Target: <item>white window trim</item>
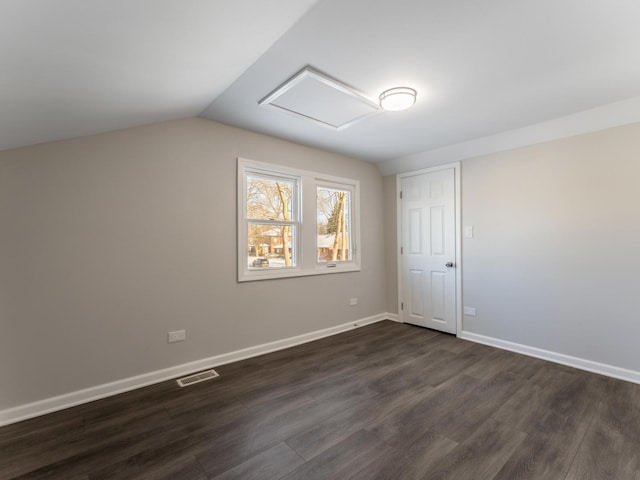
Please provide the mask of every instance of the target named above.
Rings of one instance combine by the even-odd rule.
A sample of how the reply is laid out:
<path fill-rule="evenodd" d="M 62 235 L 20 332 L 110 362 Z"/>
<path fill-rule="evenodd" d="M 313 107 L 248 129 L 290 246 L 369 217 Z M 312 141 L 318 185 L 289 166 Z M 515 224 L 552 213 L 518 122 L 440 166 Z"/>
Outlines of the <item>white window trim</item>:
<path fill-rule="evenodd" d="M 359 181 L 272 164 L 254 161 L 238 157 L 237 162 L 237 260 L 238 282 L 328 274 L 361 271 L 360 233 L 359 194 Z M 247 263 L 248 227 L 249 221 L 246 217 L 247 208 L 246 173 L 253 173 L 297 179 L 296 208 L 300 209 L 297 216 L 295 246 L 297 254 L 295 267 L 271 269 L 250 270 Z M 317 213 L 316 186 L 331 186 L 352 191 L 352 222 L 350 243 L 353 249 L 352 259 L 348 261 L 324 262 L 317 262 Z M 305 223 L 305 218 L 311 220 Z"/>

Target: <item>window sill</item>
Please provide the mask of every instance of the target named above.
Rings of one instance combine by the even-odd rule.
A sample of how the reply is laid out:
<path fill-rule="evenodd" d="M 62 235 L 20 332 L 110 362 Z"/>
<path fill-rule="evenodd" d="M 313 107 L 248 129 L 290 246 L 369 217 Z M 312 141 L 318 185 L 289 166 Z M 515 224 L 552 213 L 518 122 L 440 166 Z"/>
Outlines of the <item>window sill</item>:
<path fill-rule="evenodd" d="M 255 281 L 279 279 L 301 277 L 319 275 L 335 274 L 361 271 L 360 265 L 350 264 L 341 265 L 337 263 L 335 267 L 329 267 L 325 265 L 318 266 L 312 269 L 307 269 L 295 268 L 284 270 L 278 270 L 252 271 L 249 273 L 244 272 L 238 276 L 238 283 Z"/>

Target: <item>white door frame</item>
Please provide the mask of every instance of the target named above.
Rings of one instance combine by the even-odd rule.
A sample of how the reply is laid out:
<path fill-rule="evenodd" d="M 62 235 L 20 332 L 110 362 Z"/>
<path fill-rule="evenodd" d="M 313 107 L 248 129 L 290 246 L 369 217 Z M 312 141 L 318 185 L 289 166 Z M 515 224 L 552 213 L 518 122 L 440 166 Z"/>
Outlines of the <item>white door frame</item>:
<path fill-rule="evenodd" d="M 400 196 L 401 186 L 401 182 L 403 178 L 454 168 L 455 206 L 455 270 L 456 298 L 456 336 L 459 337 L 462 332 L 462 250 L 461 203 L 461 162 L 454 162 L 433 167 L 402 173 L 396 175 L 396 180 L 397 252 L 398 316 L 399 321 L 402 317 L 402 311 L 401 307 L 402 297 L 402 256 L 400 252 L 402 244 L 402 216 Z"/>

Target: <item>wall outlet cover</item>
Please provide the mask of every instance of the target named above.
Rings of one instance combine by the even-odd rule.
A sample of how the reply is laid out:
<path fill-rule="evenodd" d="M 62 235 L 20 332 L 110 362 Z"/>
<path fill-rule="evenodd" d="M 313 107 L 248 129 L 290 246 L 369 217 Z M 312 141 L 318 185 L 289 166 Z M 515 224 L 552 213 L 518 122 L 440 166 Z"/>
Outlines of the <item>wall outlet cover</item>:
<path fill-rule="evenodd" d="M 168 332 L 167 337 L 167 339 L 168 343 L 172 343 L 184 341 L 186 340 L 186 331 L 184 330 L 180 330 L 178 331 Z"/>

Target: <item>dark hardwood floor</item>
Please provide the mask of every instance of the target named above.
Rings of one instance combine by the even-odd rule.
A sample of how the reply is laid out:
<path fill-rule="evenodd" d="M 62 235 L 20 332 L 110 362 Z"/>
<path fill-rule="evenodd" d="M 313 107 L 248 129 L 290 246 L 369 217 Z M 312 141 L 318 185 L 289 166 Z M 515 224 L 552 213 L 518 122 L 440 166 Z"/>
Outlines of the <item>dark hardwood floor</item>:
<path fill-rule="evenodd" d="M 183 388 L 167 382 L 9 426 L 0 428 L 0 479 L 124 480 L 129 479 L 215 480 L 322 479 L 509 479 L 579 480 L 640 479 L 640 386 L 469 342 L 421 328 L 386 321 L 300 346 L 217 368 L 220 378 Z"/>

